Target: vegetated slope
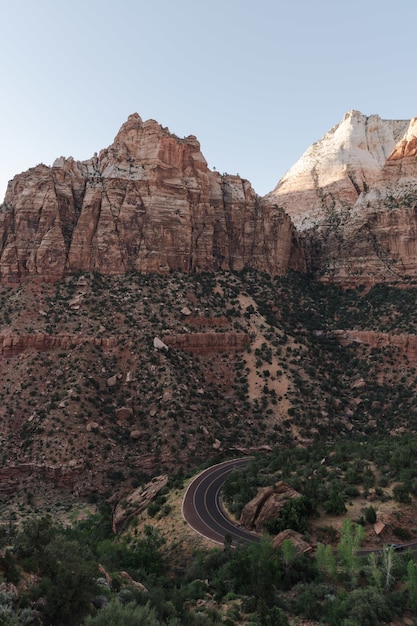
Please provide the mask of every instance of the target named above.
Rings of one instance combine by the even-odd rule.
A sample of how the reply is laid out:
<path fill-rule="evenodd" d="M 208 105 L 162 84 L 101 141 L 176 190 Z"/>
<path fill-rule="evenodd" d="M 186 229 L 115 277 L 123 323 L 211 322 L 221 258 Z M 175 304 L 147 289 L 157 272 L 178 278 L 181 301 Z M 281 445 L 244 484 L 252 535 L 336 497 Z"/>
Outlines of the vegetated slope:
<path fill-rule="evenodd" d="M 2 357 L 0 364 L 2 465 L 0 469 L 0 489 L 7 495 L 25 488 L 36 500 L 39 484 L 69 489 L 79 498 L 111 498 L 161 472 L 191 471 L 218 458 L 277 444 L 300 445 L 363 433 L 395 433 L 416 428 L 415 365 L 406 349 L 388 343 L 377 347 L 349 340 L 344 346 L 336 329 L 368 329 L 388 332 L 400 327 L 405 334 L 415 332 L 415 290 L 376 287 L 366 293 L 318 284 L 308 276 L 292 273 L 276 278 L 252 270 L 239 273 L 147 275 L 131 273 L 121 277 L 78 275 L 52 285 L 29 283 L 1 289 L 0 298 Z M 155 336 L 170 349 L 154 348 Z"/>

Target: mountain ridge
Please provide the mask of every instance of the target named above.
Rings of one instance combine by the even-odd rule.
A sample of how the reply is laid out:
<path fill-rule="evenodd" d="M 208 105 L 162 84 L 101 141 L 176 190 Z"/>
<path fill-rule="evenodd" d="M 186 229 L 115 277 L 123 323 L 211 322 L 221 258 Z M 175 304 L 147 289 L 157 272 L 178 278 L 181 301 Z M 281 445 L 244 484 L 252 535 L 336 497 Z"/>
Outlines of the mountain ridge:
<path fill-rule="evenodd" d="M 154 120 L 143 121 L 137 113 L 130 115 L 117 134 L 112 144 L 84 162 L 59 156 L 51 167 L 40 165 L 16 176 L 9 184 L 0 215 L 0 282 L 18 282 L 27 278 L 54 281 L 75 272 L 98 272 L 111 275 L 132 271 L 146 272 L 241 270 L 249 267 L 275 275 L 282 275 L 289 269 L 314 273 L 323 280 L 352 284 L 394 280 L 410 280 L 417 271 L 417 222 L 412 210 L 417 201 L 417 120 L 383 120 L 377 115 L 367 116 L 352 109 L 295 163 L 270 193 L 263 197 L 257 195 L 248 180 L 210 170 L 195 136 L 179 138 Z"/>
<path fill-rule="evenodd" d="M 37 276 L 45 280 L 55 280 L 76 271 L 96 271 L 108 274 L 119 274 L 132 270 L 145 272 L 237 270 L 249 265 L 278 275 L 290 268 L 303 270 L 306 264 L 303 251 L 289 217 L 280 209 L 258 197 L 248 181 L 237 176 L 222 175 L 209 169 L 195 137 L 180 139 L 153 120 L 143 121 L 137 113 L 129 117 L 110 146 L 86 161 L 80 162 L 60 157 L 51 168 L 41 165 L 15 177 L 9 184 L 0 218 L 0 279 L 6 282 L 17 282 L 26 276 Z"/>

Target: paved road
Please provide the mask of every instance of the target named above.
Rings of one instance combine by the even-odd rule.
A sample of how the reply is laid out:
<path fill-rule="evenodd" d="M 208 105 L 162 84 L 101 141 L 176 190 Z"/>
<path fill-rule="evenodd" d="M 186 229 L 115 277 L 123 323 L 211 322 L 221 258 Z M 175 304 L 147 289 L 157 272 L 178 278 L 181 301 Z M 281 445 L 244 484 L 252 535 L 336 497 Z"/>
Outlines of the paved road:
<path fill-rule="evenodd" d="M 222 506 L 220 492 L 225 481 L 233 469 L 246 465 L 251 460 L 250 456 L 236 460 L 223 462 L 207 469 L 197 476 L 190 484 L 185 494 L 182 505 L 183 516 L 189 525 L 198 533 L 219 544 L 223 544 L 226 533 L 231 536 L 233 545 L 259 540 L 259 536 L 250 532 L 231 521 Z M 396 551 L 412 550 L 417 555 L 417 541 L 406 544 L 396 544 Z M 381 553 L 383 548 L 363 548 L 358 552 L 358 556 L 367 556 L 372 552 Z"/>
<path fill-rule="evenodd" d="M 197 532 L 207 538 L 223 545 L 226 533 L 231 536 L 233 545 L 258 540 L 258 536 L 237 525 L 228 518 L 221 503 L 220 490 L 227 477 L 234 468 L 245 466 L 250 460 L 250 456 L 236 460 L 223 462 L 204 471 L 200 474 L 190 483 L 183 500 L 182 509 L 183 515 L 188 524 Z"/>

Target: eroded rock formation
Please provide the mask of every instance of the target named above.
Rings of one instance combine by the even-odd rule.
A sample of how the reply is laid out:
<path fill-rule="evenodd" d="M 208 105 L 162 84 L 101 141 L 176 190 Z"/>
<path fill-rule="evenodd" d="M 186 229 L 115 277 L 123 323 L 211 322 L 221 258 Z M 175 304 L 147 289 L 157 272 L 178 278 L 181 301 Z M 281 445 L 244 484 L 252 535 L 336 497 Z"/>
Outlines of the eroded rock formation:
<path fill-rule="evenodd" d="M 266 523 L 274 520 L 279 517 L 282 509 L 287 501 L 293 498 L 299 498 L 300 494 L 283 481 L 279 481 L 276 485 L 259 489 L 257 495 L 243 508 L 240 519 L 240 523 L 245 527 L 252 530 L 262 531 Z"/>
<path fill-rule="evenodd" d="M 82 162 L 60 157 L 51 168 L 40 164 L 10 181 L 0 216 L 0 279 L 4 282 L 16 282 L 27 276 L 39 276 L 44 280 L 57 280 L 67 273 L 82 271 L 96 271 L 107 274 L 120 274 L 130 270 L 145 272 L 192 271 L 226 269 L 240 270 L 247 265 L 274 273 L 283 273 L 290 267 L 302 270 L 305 266 L 302 250 L 297 244 L 297 236 L 288 216 L 272 203 L 257 196 L 247 180 L 210 171 L 194 136 L 180 139 L 152 120 L 144 121 L 135 113 L 123 125 L 111 146 L 89 160 Z"/>
<path fill-rule="evenodd" d="M 40 352 L 61 349 L 67 350 L 82 344 L 90 344 L 99 346 L 106 350 L 117 345 L 117 339 L 113 337 L 104 338 L 71 334 L 65 334 L 49 335 L 45 333 L 21 334 L 15 333 L 7 330 L 0 333 L 0 355 L 6 358 L 12 357 L 24 351 L 32 349 Z"/>
<path fill-rule="evenodd" d="M 349 111 L 343 120 L 312 146 L 287 173 L 272 192 L 263 198 L 258 197 L 247 180 L 210 171 L 194 135 L 180 139 L 151 119 L 144 123 L 138 114 L 131 115 L 110 146 L 83 163 L 62 156 L 50 167 L 39 165 L 15 177 L 10 183 L 0 213 L 0 281 L 8 283 L 18 282 L 28 276 L 48 280 L 57 280 L 70 273 L 81 271 L 120 274 L 130 271 L 150 272 L 238 270 L 249 267 L 275 274 L 283 274 L 289 269 L 314 271 L 325 280 L 349 284 L 404 280 L 417 274 L 417 120 L 383 120 L 377 115 L 366 116 L 357 111 Z"/>
<path fill-rule="evenodd" d="M 306 245 L 310 251 L 311 268 L 324 279 L 347 284 L 371 284 L 377 282 L 402 280 L 416 275 L 417 269 L 417 119 L 396 121 L 384 120 L 375 115 L 367 117 L 356 111 L 350 111 L 343 120 L 308 150 L 283 178 L 268 198 L 284 208 L 292 218 L 298 229 L 304 232 Z"/>
<path fill-rule="evenodd" d="M 218 353 L 225 352 L 241 351 L 245 349 L 250 342 L 250 338 L 246 333 L 230 332 L 205 332 L 201 333 L 187 333 L 170 336 L 166 336 L 164 339 L 167 345 L 174 348 L 198 354 Z"/>
<path fill-rule="evenodd" d="M 408 120 L 394 121 L 381 119 L 378 115 L 366 116 L 359 112 L 352 110 L 346 114 L 343 120 L 329 131 L 321 140 L 313 144 L 284 176 L 268 197 L 284 208 L 299 230 L 306 230 L 320 225 L 336 215 L 348 210 L 354 205 L 360 194 L 370 188 L 397 143 L 403 136 L 409 124 Z"/>
<path fill-rule="evenodd" d="M 331 333 L 333 337 L 337 339 L 342 345 L 347 345 L 351 343 L 357 343 L 364 344 L 372 348 L 376 348 L 380 349 L 385 347 L 398 348 L 407 358 L 409 362 L 417 362 L 417 335 L 398 333 L 388 333 L 369 330 L 363 331 L 353 329 L 349 330 L 336 330 Z"/>

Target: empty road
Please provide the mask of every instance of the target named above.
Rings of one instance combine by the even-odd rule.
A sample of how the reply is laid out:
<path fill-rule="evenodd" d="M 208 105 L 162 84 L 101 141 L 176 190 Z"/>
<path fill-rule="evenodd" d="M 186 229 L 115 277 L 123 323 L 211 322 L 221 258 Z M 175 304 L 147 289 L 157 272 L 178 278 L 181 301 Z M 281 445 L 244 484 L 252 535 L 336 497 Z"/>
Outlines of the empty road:
<path fill-rule="evenodd" d="M 182 507 L 183 515 L 188 524 L 197 532 L 207 538 L 222 545 L 226 535 L 230 535 L 233 545 L 258 540 L 258 536 L 232 522 L 225 512 L 221 502 L 220 492 L 223 484 L 233 469 L 244 466 L 250 461 L 250 456 L 240 459 L 224 462 L 209 468 L 197 476 L 190 484 L 184 497 Z"/>

